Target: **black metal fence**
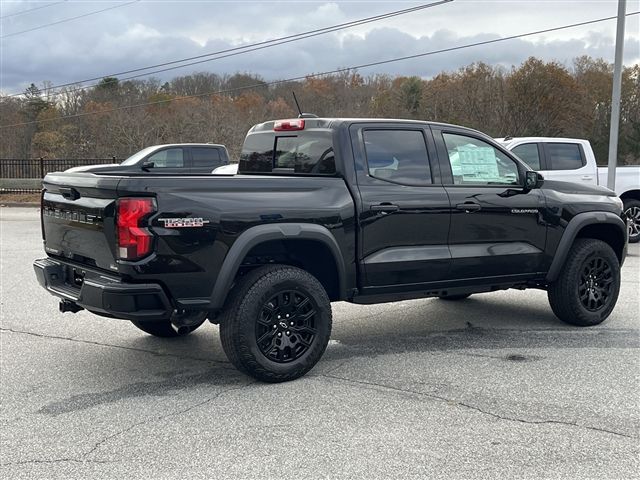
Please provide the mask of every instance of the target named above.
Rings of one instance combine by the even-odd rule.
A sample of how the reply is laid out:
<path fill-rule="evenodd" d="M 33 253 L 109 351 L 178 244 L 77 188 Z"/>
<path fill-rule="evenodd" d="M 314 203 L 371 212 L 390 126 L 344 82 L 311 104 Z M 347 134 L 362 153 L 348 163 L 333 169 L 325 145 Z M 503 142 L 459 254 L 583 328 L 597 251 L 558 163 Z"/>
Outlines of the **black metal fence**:
<path fill-rule="evenodd" d="M 89 165 L 101 165 L 115 163 L 119 163 L 119 159 L 113 158 L 93 158 L 71 159 L 48 159 L 44 158 L 34 159 L 0 159 L 0 178 L 11 179 L 43 178 L 48 173 L 58 171 L 63 171 L 73 167 Z"/>
<path fill-rule="evenodd" d="M 0 188 L 0 206 L 4 205 L 2 202 L 7 200 L 5 197 L 3 200 L 2 196 L 10 194 L 15 195 L 28 195 L 28 198 L 20 199 L 17 201 L 31 201 L 34 194 L 39 194 L 41 191 L 41 189 L 21 188 Z"/>
<path fill-rule="evenodd" d="M 36 193 L 40 190 L 32 187 L 27 180 L 42 179 L 47 173 L 65 170 L 74 167 L 90 165 L 101 165 L 121 162 L 115 157 L 109 158 L 91 158 L 69 159 L 49 159 L 45 158 L 31 159 L 0 159 L 0 194 L 7 193 Z M 26 182 L 19 182 L 22 178 Z"/>

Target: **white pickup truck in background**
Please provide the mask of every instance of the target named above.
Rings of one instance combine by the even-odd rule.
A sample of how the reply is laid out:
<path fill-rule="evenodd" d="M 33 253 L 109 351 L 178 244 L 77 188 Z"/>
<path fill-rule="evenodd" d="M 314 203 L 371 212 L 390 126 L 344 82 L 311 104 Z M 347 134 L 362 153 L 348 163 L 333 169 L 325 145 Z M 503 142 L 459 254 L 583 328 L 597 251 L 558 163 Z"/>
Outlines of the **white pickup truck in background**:
<path fill-rule="evenodd" d="M 565 138 L 545 137 L 507 137 L 495 139 L 536 170 L 543 174 L 544 178 L 561 181 L 607 186 L 608 171 L 606 167 L 598 167 L 589 140 Z M 640 241 L 640 166 L 621 166 L 616 168 L 615 192 L 623 200 L 625 212 L 628 218 L 629 242 L 634 243 Z"/>

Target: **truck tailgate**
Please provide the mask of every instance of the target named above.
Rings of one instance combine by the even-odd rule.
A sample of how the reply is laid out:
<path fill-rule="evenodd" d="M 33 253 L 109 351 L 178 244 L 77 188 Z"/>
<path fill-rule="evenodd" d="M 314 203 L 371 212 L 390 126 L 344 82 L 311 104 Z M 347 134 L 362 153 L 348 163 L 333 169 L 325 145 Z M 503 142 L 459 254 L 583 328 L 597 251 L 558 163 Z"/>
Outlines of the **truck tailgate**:
<path fill-rule="evenodd" d="M 44 188 L 42 204 L 42 225 L 45 250 L 50 254 L 68 259 L 81 264 L 108 270 L 117 270 L 115 258 L 115 237 L 114 228 L 115 206 L 119 177 L 102 177 L 89 173 L 56 173 L 47 175 L 43 182 Z"/>

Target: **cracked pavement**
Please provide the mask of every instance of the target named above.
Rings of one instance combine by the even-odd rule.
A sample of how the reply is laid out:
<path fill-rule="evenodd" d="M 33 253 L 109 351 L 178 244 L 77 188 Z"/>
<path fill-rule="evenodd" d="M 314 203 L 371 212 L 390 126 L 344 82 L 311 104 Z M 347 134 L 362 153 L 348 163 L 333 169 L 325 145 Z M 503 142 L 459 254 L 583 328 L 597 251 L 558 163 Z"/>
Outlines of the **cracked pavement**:
<path fill-rule="evenodd" d="M 573 478 L 624 479 L 640 477 L 640 245 L 632 245 L 624 268 L 621 297 L 611 318 L 601 326 L 585 329 L 564 325 L 552 315 L 544 292 L 529 290 L 478 295 L 457 304 L 430 299 L 371 306 L 334 303 L 334 332 L 325 356 L 312 372 L 298 381 L 276 385 L 260 384 L 234 370 L 223 354 L 216 325 L 206 324 L 188 337 L 172 340 L 152 338 L 125 321 L 102 318 L 84 312 L 59 314 L 56 300 L 37 285 L 30 262 L 43 256 L 37 209 L 0 208 L 0 477 L 5 478 L 328 478 Z"/>

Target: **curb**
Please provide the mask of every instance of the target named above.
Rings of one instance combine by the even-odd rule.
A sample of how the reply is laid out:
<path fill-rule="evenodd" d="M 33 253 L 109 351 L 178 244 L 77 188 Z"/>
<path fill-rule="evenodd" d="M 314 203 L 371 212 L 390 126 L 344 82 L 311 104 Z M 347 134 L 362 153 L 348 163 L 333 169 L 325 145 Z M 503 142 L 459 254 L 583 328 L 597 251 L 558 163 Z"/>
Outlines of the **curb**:
<path fill-rule="evenodd" d="M 38 208 L 40 207 L 40 203 L 32 202 L 4 202 L 0 201 L 0 207 L 5 207 L 18 208 L 22 207 L 27 208 L 37 207 Z"/>

